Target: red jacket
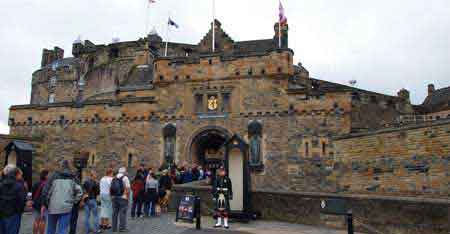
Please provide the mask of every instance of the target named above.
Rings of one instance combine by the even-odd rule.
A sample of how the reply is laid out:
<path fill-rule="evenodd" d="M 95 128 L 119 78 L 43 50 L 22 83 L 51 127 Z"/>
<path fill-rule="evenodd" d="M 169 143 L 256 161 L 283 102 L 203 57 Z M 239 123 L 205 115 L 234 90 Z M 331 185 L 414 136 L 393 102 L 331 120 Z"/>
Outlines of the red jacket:
<path fill-rule="evenodd" d="M 133 200 L 136 200 L 144 190 L 145 189 L 145 185 L 143 181 L 141 180 L 135 180 L 132 182 L 131 189 L 133 193 Z"/>

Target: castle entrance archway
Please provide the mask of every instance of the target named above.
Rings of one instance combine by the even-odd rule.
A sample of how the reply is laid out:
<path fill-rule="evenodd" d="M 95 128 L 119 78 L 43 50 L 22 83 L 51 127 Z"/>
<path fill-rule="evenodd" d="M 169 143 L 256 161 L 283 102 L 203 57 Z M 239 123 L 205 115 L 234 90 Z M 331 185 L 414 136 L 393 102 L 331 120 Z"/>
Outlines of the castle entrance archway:
<path fill-rule="evenodd" d="M 231 133 L 227 130 L 223 128 L 215 126 L 203 128 L 193 134 L 193 137 L 190 146 L 190 156 L 191 162 L 200 165 L 204 166 L 208 166 L 209 168 L 214 169 L 223 165 L 223 161 L 225 158 L 225 152 L 224 145 L 231 137 Z"/>

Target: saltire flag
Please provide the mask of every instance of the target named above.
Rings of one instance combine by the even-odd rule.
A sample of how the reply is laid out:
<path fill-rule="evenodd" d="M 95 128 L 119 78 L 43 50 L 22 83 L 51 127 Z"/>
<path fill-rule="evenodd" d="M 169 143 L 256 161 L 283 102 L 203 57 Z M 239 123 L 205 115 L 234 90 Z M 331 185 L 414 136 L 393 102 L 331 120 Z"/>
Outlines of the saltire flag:
<path fill-rule="evenodd" d="M 279 19 L 280 25 L 284 25 L 287 24 L 287 18 L 285 14 L 284 8 L 280 0 L 279 5 Z"/>
<path fill-rule="evenodd" d="M 168 24 L 169 26 L 173 26 L 177 28 L 179 28 L 179 25 L 176 23 L 170 18 L 169 17 Z"/>

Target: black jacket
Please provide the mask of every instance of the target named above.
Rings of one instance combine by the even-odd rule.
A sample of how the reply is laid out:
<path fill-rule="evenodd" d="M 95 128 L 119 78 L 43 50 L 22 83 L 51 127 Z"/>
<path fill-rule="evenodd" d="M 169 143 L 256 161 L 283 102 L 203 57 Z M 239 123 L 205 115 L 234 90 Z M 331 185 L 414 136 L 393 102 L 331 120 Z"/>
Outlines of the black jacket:
<path fill-rule="evenodd" d="M 0 181 L 0 219 L 7 218 L 19 214 L 23 213 L 26 201 L 26 193 L 25 188 L 23 184 L 22 185 L 16 180 L 15 176 L 4 176 Z"/>

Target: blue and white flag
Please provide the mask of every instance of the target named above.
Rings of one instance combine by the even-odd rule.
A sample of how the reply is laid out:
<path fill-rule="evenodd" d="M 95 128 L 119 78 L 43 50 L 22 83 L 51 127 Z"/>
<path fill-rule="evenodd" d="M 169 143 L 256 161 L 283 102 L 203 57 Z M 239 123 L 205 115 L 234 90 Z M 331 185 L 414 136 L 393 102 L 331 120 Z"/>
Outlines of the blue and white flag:
<path fill-rule="evenodd" d="M 169 26 L 173 26 L 177 28 L 179 28 L 179 25 L 176 23 L 170 18 L 169 17 L 168 24 Z"/>

